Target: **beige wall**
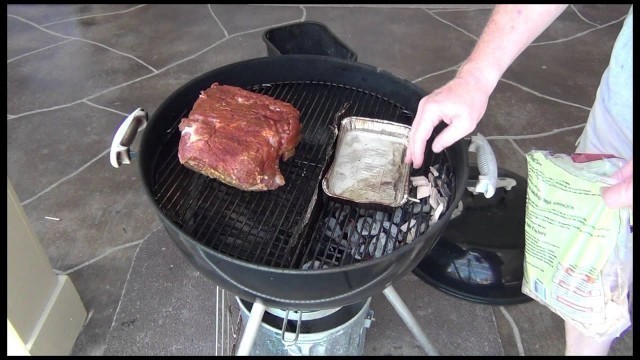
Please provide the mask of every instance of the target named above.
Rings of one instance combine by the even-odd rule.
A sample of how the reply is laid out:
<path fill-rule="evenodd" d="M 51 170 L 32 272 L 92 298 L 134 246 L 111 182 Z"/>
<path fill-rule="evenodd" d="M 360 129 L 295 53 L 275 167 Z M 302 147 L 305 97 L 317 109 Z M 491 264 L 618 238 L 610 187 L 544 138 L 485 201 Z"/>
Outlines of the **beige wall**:
<path fill-rule="evenodd" d="M 86 316 L 86 311 L 69 277 L 65 275 L 55 275 L 44 250 L 32 231 L 26 216 L 8 178 L 7 192 L 7 309 L 8 331 L 8 350 L 20 351 L 21 347 L 33 355 L 69 355 Z"/>

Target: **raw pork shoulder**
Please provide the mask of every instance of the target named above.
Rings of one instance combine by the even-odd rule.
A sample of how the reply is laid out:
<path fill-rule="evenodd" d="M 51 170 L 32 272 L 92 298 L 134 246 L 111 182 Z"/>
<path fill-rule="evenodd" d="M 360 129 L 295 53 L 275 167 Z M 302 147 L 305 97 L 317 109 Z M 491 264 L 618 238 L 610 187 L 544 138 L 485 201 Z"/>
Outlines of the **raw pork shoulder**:
<path fill-rule="evenodd" d="M 287 160 L 293 155 L 301 137 L 300 113 L 291 104 L 237 87 L 215 84 L 201 93 L 187 118 L 183 118 L 179 126 L 181 133 L 178 151 L 178 156 L 181 163 L 189 168 L 242 190 L 251 191 L 273 190 L 285 184 L 285 180 L 279 169 L 279 159 Z"/>

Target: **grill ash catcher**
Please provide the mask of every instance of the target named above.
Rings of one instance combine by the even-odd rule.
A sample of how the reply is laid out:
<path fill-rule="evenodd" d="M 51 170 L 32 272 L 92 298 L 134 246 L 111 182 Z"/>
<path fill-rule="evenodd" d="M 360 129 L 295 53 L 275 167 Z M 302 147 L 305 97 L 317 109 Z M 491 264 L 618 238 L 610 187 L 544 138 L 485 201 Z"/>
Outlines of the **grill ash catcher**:
<path fill-rule="evenodd" d="M 426 283 L 450 295 L 476 303 L 494 305 L 509 305 L 527 302 L 533 300 L 521 291 L 522 286 L 525 242 L 524 235 L 527 179 L 515 173 L 497 167 L 495 157 L 486 139 L 479 134 L 472 137 L 468 150 L 477 152 L 477 165 L 469 165 L 469 179 L 466 183 L 466 189 L 452 216 L 449 224 L 434 247 L 412 272 Z"/>
<path fill-rule="evenodd" d="M 130 148 L 138 131 L 143 128 L 137 157 L 143 187 L 159 219 L 175 244 L 192 265 L 217 285 L 236 296 L 246 326 L 236 354 L 307 354 L 321 355 L 362 354 L 365 332 L 374 314 L 369 310 L 370 297 L 382 291 L 427 354 L 438 354 L 419 324 L 391 284 L 426 261 L 428 255 L 442 243 L 439 239 L 443 234 L 469 187 L 500 195 L 504 189 L 495 186 L 509 181 L 484 172 L 477 183 L 469 180 L 468 146 L 461 140 L 438 154 L 431 152 L 431 140 L 427 143 L 424 166 L 419 169 L 398 167 L 398 178 L 370 172 L 372 176 L 380 176 L 378 185 L 389 185 L 394 195 L 381 202 L 357 201 L 334 193 L 336 184 L 322 183 L 335 159 L 340 141 L 338 135 L 342 122 L 349 122 L 347 129 L 386 135 L 391 144 L 403 142 L 401 133 L 411 125 L 419 102 L 427 93 L 414 84 L 378 68 L 356 62 L 357 55 L 320 23 L 302 22 L 266 31 L 263 36 L 270 56 L 233 63 L 210 71 L 190 81 L 175 91 L 147 118 L 148 114 L 139 108 L 124 121 L 113 140 L 110 159 L 114 168 L 131 162 Z M 240 87 L 290 103 L 301 112 L 302 138 L 292 158 L 279 164 L 286 183 L 276 190 L 258 192 L 242 191 L 181 166 L 177 156 L 180 120 L 188 114 L 200 93 L 214 82 Z M 442 123 L 434 129 L 432 139 L 445 127 Z M 433 272 L 424 271 L 421 278 L 434 279 Z M 399 159 L 392 152 L 387 160 L 393 162 Z M 486 153 L 481 145 L 476 152 Z"/>

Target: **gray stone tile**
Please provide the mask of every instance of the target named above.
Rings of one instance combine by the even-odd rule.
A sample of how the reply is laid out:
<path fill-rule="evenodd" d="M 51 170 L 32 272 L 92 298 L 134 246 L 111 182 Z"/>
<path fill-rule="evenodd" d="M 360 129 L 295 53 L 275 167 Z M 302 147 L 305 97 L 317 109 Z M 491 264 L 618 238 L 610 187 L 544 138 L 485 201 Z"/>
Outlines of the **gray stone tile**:
<path fill-rule="evenodd" d="M 423 10 L 392 8 L 369 8 L 313 7 L 307 9 L 306 19 L 319 21 L 328 26 L 331 31 L 357 53 L 359 62 L 379 67 L 396 75 L 411 81 L 427 74 L 448 68 L 462 61 L 471 51 L 475 43 L 474 39 L 458 31 L 451 31 L 451 27 L 436 19 Z"/>
<path fill-rule="evenodd" d="M 91 315 L 76 340 L 71 355 L 89 356 L 102 355 L 107 344 L 107 337 L 115 316 L 123 290 L 138 244 L 115 251 L 104 257 L 69 274 L 75 287 L 79 294 L 87 313 Z"/>
<path fill-rule="evenodd" d="M 446 71 L 440 73 L 429 76 L 415 83 L 422 88 L 428 93 L 430 93 L 445 85 L 448 82 L 453 79 L 458 69 L 454 69 Z M 491 121 L 483 121 L 481 120 L 478 124 L 476 128 L 471 134 L 471 135 L 479 132 L 485 136 L 495 135 L 495 130 L 491 125 Z M 486 112 L 483 119 L 487 118 Z M 488 107 L 487 112 L 490 110 Z"/>
<path fill-rule="evenodd" d="M 148 74 L 152 71 L 134 60 L 96 45 L 74 40 L 13 61 L 7 64 L 7 113 L 14 115 L 24 113 L 29 111 L 71 103 L 128 80 Z"/>
<path fill-rule="evenodd" d="M 35 23 L 40 25 L 44 25 L 53 22 L 79 17 L 84 16 L 101 14 L 113 12 L 123 11 L 138 6 L 135 4 L 46 4 L 11 4 L 7 6 L 7 13 L 22 17 Z"/>
<path fill-rule="evenodd" d="M 224 41 L 194 58 L 186 61 L 155 75 L 108 92 L 91 99 L 92 102 L 128 113 L 140 106 L 151 114 L 171 93 L 192 79 L 209 71 L 231 63 L 267 55 L 265 45 L 261 38 L 263 32 L 257 32 L 239 35 Z"/>
<path fill-rule="evenodd" d="M 471 11 L 479 10 L 484 9 L 492 9 L 494 5 L 488 4 L 455 4 L 451 5 L 445 4 L 425 4 L 420 6 L 426 9 L 439 11 L 443 12 L 448 11 L 453 11 L 459 9 L 463 9 Z"/>
<path fill-rule="evenodd" d="M 49 26 L 50 30 L 69 36 L 79 37 L 100 43 L 127 54 L 135 56 L 158 70 L 201 50 L 224 37 L 224 33 L 210 13 L 205 4 L 185 5 L 174 5 L 152 4 L 115 16 L 100 17 L 60 23 Z"/>
<path fill-rule="evenodd" d="M 501 140 L 489 140 L 489 142 L 495 155 L 497 164 L 499 168 L 511 171 L 527 179 L 527 166 L 525 157 L 523 156 L 517 151 L 509 140 Z M 476 155 L 473 153 L 469 153 L 470 163 L 472 160 L 476 163 Z"/>
<path fill-rule="evenodd" d="M 450 296 L 426 284 L 412 274 L 408 274 L 392 284 L 400 296 L 423 328 L 432 344 L 441 355 L 449 356 L 456 355 L 504 355 L 497 331 L 495 321 L 491 307 L 473 303 Z M 415 355 L 425 355 L 423 350 L 382 293 L 374 296 L 370 307 L 374 312 L 375 320 L 367 332 L 365 344 L 365 355 L 390 355 L 394 356 Z"/>
<path fill-rule="evenodd" d="M 578 15 L 570 6 L 566 10 L 557 17 L 534 41 L 534 43 L 558 40 L 570 37 L 593 28 L 594 26 L 586 22 L 578 16 Z"/>
<path fill-rule="evenodd" d="M 590 29 L 595 27 L 580 18 L 571 8 L 567 8 L 539 37 L 534 40 L 534 42 L 541 42 L 561 39 L 569 37 Z M 483 9 L 472 11 L 458 11 L 436 12 L 433 14 L 461 28 L 477 37 L 480 36 L 492 12 L 492 9 Z"/>
<path fill-rule="evenodd" d="M 581 126 L 581 128 L 568 130 L 554 134 L 538 138 L 514 140 L 522 150 L 526 153 L 532 150 L 546 150 L 560 153 L 569 154 L 573 153 L 576 149 L 575 143 L 582 133 L 583 129 Z"/>
<path fill-rule="evenodd" d="M 226 4 L 218 5 L 212 4 L 211 7 L 217 17 L 221 22 L 228 34 L 231 35 L 246 31 L 263 27 L 270 27 L 274 25 L 301 19 L 303 12 L 301 8 L 297 6 L 281 6 L 275 7 L 271 6 L 249 5 L 236 5 Z"/>
<path fill-rule="evenodd" d="M 529 46 L 506 71 L 503 78 L 517 83 L 545 95 L 591 108 L 601 76 L 609 61 L 610 52 L 621 25 L 620 23 L 598 29 L 574 39 L 554 44 Z M 548 41 L 573 35 L 589 28 L 588 24 L 577 17 L 571 9 L 567 9 L 535 42 Z M 434 14 L 459 26 L 475 35 L 479 35 L 489 14 L 488 10 L 477 10 L 475 11 L 458 11 L 438 12 Z M 576 70 L 576 64 L 580 64 L 580 70 Z M 475 16 L 480 13 L 485 16 Z M 455 74 L 451 73 L 450 78 Z"/>
<path fill-rule="evenodd" d="M 524 354 L 528 356 L 537 356 L 564 355 L 564 321 L 557 315 L 544 306 L 534 301 L 522 304 L 506 306 L 504 307 L 517 326 L 523 346 Z"/>
<path fill-rule="evenodd" d="M 588 116 L 588 110 L 564 104 L 535 95 L 512 84 L 500 81 L 490 98 L 486 111 L 478 127 L 484 136 L 497 135 L 529 135 L 542 133 L 557 129 L 581 124 L 585 122 Z"/>
<path fill-rule="evenodd" d="M 451 11 L 436 11 L 432 12 L 432 15 L 450 23 L 475 36 L 476 38 L 480 36 L 493 10 L 494 9 L 479 9 L 471 11 L 467 10 Z M 452 27 L 452 31 L 461 31 L 456 29 Z"/>
<path fill-rule="evenodd" d="M 455 77 L 457 69 L 454 69 L 446 71 L 434 75 L 426 74 L 422 76 L 431 75 L 414 83 L 424 89 L 427 93 L 431 93 L 440 87 L 444 85 Z M 452 67 L 457 64 L 451 64 Z"/>
<path fill-rule="evenodd" d="M 173 243 L 166 231 L 162 230 L 156 232 L 143 242 L 136 256 L 111 333 L 104 355 L 214 355 L 215 349 L 216 285 L 201 274 L 190 264 Z"/>
<path fill-rule="evenodd" d="M 633 328 L 631 327 L 623 332 L 620 337 L 614 340 L 610 349 L 609 356 L 633 356 Z"/>
<path fill-rule="evenodd" d="M 612 48 L 623 22 L 620 22 L 609 26 L 598 29 L 573 39 L 557 43 L 529 46 L 514 62 L 505 73 L 503 78 L 513 81 L 537 92 L 559 99 L 588 107 L 592 106 L 602 74 L 608 65 Z"/>
<path fill-rule="evenodd" d="M 560 128 L 582 124 L 586 122 L 589 111 L 584 109 L 540 97 L 504 81 L 500 81 L 491 96 L 485 113 L 472 134 L 479 132 L 485 136 L 503 136 L 530 135 L 548 132 Z M 444 85 L 454 77 L 456 70 L 452 70 L 432 76 L 415 83 L 429 93 Z M 492 146 L 497 142 L 504 143 L 505 151 L 501 156 L 506 162 L 510 158 L 520 156 L 507 140 L 492 141 Z M 505 167 L 510 170 L 520 174 L 520 166 L 514 163 L 513 169 Z M 564 142 L 574 144 L 577 138 L 572 139 L 564 138 Z M 528 148 L 521 148 L 525 153 L 532 149 Z M 498 159 L 500 168 L 502 160 Z"/>
<path fill-rule="evenodd" d="M 116 169 L 111 166 L 107 154 L 78 173 L 24 206 L 26 212 L 35 234 L 40 240 L 54 269 L 65 271 L 75 267 L 117 246 L 140 240 L 152 230 L 160 225 L 150 201 L 144 192 L 137 165 L 134 159 L 133 166 L 126 166 Z M 55 217 L 62 220 L 58 221 L 47 220 L 45 216 Z"/>
<path fill-rule="evenodd" d="M 11 17 L 7 17 L 7 60 L 56 44 L 64 41 L 67 39 L 53 35 L 36 28 L 25 22 Z"/>
<path fill-rule="evenodd" d="M 502 312 L 498 306 L 492 306 L 493 311 L 497 329 L 505 356 L 519 356 L 520 352 L 518 348 L 518 341 L 515 336 L 514 332 L 508 320 Z"/>
<path fill-rule="evenodd" d="M 84 103 L 80 103 L 72 106 L 46 112 L 29 115 L 7 121 L 7 172 L 21 201 L 26 201 L 59 180 L 72 173 L 109 148 L 113 135 L 124 117 L 113 112 L 96 108 Z"/>
<path fill-rule="evenodd" d="M 504 307 L 517 325 L 525 355 L 532 356 L 564 355 L 565 348 L 564 327 L 564 322 L 562 318 L 551 311 L 545 306 L 535 301 L 531 301 L 523 304 L 507 306 Z M 628 356 L 633 354 L 633 329 L 629 328 L 618 338 L 613 343 L 609 355 L 618 356 Z M 498 325 L 502 341 L 505 346 L 505 355 L 517 355 L 517 348 L 514 349 L 509 328 Z M 494 311 L 498 324 L 502 322 L 500 311 L 496 306 Z"/>
<path fill-rule="evenodd" d="M 628 13 L 631 5 L 627 4 L 581 4 L 583 5 L 576 4 L 574 6 L 584 18 L 596 24 L 601 25 L 617 20 Z"/>

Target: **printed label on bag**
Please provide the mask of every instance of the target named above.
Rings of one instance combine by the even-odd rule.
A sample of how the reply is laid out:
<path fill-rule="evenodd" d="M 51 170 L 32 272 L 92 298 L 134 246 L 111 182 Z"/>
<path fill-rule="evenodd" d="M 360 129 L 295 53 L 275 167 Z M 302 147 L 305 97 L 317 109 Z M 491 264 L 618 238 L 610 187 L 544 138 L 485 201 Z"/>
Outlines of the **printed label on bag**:
<path fill-rule="evenodd" d="M 620 226 L 620 218 L 617 212 L 610 210 L 604 206 L 598 206 L 598 202 L 603 202 L 600 191 L 603 184 L 582 179 L 570 173 L 547 158 L 540 152 L 532 152 L 527 155 L 529 171 L 526 211 L 525 232 L 525 280 L 523 290 L 526 294 L 545 304 L 558 313 L 584 324 L 601 324 L 605 322 L 605 298 L 601 272 L 613 248 L 613 243 L 618 235 L 617 230 Z"/>

